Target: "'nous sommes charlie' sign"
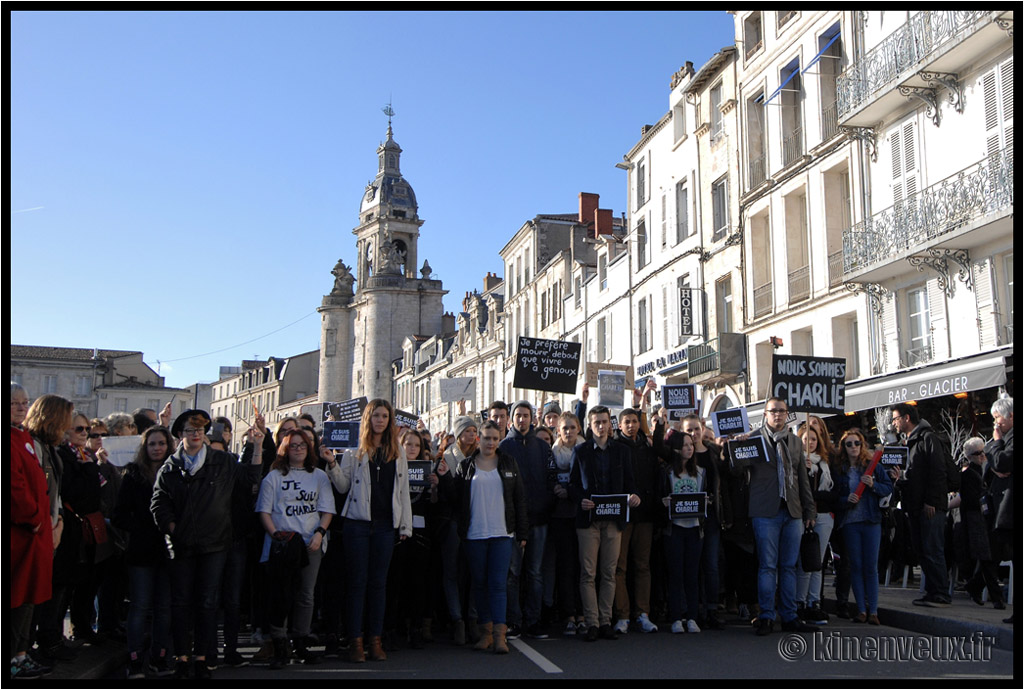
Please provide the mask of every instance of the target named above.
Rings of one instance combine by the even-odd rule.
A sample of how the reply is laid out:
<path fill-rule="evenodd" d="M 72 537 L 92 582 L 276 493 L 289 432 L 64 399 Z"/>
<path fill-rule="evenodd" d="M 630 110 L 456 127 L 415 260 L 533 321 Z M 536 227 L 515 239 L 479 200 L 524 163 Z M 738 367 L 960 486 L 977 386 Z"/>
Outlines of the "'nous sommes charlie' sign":
<path fill-rule="evenodd" d="M 822 358 L 785 355 L 774 355 L 772 365 L 772 395 L 786 401 L 790 412 L 803 412 L 825 414 L 843 414 L 845 410 L 845 390 L 846 358 Z"/>

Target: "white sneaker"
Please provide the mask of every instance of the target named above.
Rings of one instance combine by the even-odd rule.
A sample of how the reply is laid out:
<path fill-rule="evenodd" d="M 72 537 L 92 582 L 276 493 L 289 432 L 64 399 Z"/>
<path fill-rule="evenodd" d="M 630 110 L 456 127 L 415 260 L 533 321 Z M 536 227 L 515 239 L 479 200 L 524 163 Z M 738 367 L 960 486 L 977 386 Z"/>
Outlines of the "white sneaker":
<path fill-rule="evenodd" d="M 617 621 L 613 629 L 620 634 L 627 634 L 628 632 L 629 623 L 628 619 L 621 619 Z"/>
<path fill-rule="evenodd" d="M 575 621 L 569 620 L 563 633 L 564 636 L 575 636 L 577 633 L 577 625 Z"/>
<path fill-rule="evenodd" d="M 698 625 L 694 619 L 688 619 L 686 625 L 686 629 L 688 633 L 700 633 L 701 631 Z"/>
<path fill-rule="evenodd" d="M 658 627 L 651 622 L 646 612 L 639 615 L 637 620 L 637 624 L 644 633 L 654 633 L 658 631 Z"/>
<path fill-rule="evenodd" d="M 685 632 L 686 630 L 682 621 L 680 620 L 675 620 L 672 625 L 671 632 L 674 634 L 680 634 Z"/>

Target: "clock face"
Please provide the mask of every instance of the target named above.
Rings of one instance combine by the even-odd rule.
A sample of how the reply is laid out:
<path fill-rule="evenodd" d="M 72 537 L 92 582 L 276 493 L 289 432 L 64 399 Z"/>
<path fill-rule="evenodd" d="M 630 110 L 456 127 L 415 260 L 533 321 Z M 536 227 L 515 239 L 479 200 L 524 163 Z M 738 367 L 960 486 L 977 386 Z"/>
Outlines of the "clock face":
<path fill-rule="evenodd" d="M 376 190 L 375 186 L 369 186 L 366 191 L 366 200 L 371 201 L 374 199 Z"/>

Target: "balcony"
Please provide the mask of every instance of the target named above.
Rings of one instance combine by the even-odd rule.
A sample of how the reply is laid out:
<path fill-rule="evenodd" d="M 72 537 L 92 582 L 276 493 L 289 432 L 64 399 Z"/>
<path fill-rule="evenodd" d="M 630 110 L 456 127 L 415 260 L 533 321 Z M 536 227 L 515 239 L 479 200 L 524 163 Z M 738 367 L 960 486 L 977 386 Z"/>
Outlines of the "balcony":
<path fill-rule="evenodd" d="M 749 176 L 748 183 L 748 190 L 752 190 L 756 188 L 765 181 L 767 177 L 766 172 L 766 156 L 762 153 L 759 155 L 753 156 L 748 163 Z"/>
<path fill-rule="evenodd" d="M 931 362 L 933 358 L 931 344 L 917 348 L 909 349 L 904 351 L 904 362 L 900 365 L 904 368 L 909 368 L 922 365 Z"/>
<path fill-rule="evenodd" d="M 808 299 L 810 295 L 810 279 L 809 266 L 805 265 L 789 273 L 788 277 L 789 281 L 789 303 L 794 304 Z"/>
<path fill-rule="evenodd" d="M 753 318 L 756 319 L 771 313 L 773 305 L 773 296 L 772 281 L 768 282 L 755 288 L 753 296 L 754 310 Z"/>
<path fill-rule="evenodd" d="M 839 250 L 828 255 L 829 287 L 832 288 L 839 286 L 842 282 L 844 276 L 843 251 Z"/>
<path fill-rule="evenodd" d="M 1010 150 L 981 161 L 927 188 L 920 193 L 875 215 L 845 231 L 843 237 L 844 279 L 875 282 L 892 276 L 881 268 L 891 267 L 899 260 L 911 254 L 954 241 L 958 248 L 965 249 L 981 245 L 994 235 L 1012 232 L 1013 186 L 1013 156 Z"/>
<path fill-rule="evenodd" d="M 839 125 L 837 103 L 834 102 L 824 107 L 821 114 L 822 138 L 822 142 L 826 142 L 830 140 L 839 133 Z"/>
<path fill-rule="evenodd" d="M 1001 12 L 960 10 L 950 11 L 919 12 L 840 75 L 837 82 L 838 120 L 842 126 L 872 127 L 888 113 L 906 102 L 896 86 L 928 86 L 930 81 L 919 77 L 920 71 L 954 76 L 977 59 L 991 53 L 993 44 L 1007 37 L 994 20 Z"/>
<path fill-rule="evenodd" d="M 739 375 L 746 371 L 745 336 L 739 333 L 720 333 L 718 338 L 709 340 L 702 344 L 687 346 L 687 375 L 690 382 L 699 383 L 735 381 Z"/>
<path fill-rule="evenodd" d="M 782 145 L 783 147 L 783 167 L 788 166 L 799 158 L 804 154 L 804 146 L 802 126 L 797 126 L 790 131 L 788 135 L 784 137 Z"/>

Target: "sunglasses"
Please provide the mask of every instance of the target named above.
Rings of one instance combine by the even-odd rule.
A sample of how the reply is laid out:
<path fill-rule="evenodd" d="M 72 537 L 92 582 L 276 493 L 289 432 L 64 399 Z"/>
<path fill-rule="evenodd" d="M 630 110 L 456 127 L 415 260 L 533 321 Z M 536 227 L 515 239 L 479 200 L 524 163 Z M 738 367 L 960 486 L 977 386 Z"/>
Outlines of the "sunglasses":
<path fill-rule="evenodd" d="M 862 445 L 860 441 L 858 440 L 854 440 L 850 441 L 847 441 L 843 443 L 847 447 L 858 447 Z"/>
<path fill-rule="evenodd" d="M 73 427 L 73 429 L 76 433 L 80 433 L 84 432 L 91 431 L 92 426 L 75 426 L 77 427 Z"/>
<path fill-rule="evenodd" d="M 94 439 L 101 438 L 105 436 L 105 434 L 95 433 L 89 433 L 88 438 L 90 439 Z"/>

